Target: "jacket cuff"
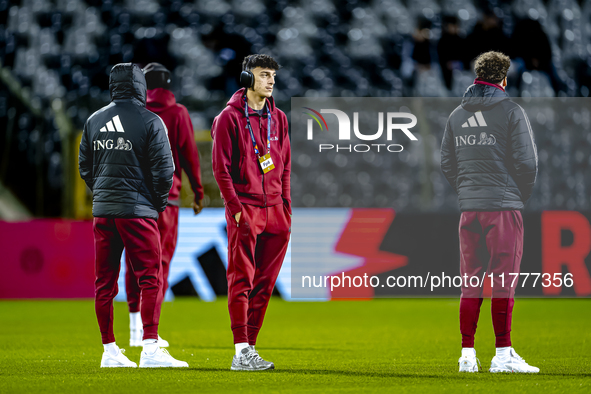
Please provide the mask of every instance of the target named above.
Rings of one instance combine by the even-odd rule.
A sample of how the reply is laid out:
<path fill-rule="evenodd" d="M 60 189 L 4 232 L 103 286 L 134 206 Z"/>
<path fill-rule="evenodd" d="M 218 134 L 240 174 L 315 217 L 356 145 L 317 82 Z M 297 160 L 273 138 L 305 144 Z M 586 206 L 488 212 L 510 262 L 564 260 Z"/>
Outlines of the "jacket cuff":
<path fill-rule="evenodd" d="M 202 190 L 199 191 L 194 191 L 195 198 L 195 202 L 197 202 L 204 199 L 204 194 Z"/>
<path fill-rule="evenodd" d="M 237 195 L 229 201 L 225 201 L 225 204 L 231 215 L 233 216 L 242 211 L 242 205 L 239 200 Z"/>

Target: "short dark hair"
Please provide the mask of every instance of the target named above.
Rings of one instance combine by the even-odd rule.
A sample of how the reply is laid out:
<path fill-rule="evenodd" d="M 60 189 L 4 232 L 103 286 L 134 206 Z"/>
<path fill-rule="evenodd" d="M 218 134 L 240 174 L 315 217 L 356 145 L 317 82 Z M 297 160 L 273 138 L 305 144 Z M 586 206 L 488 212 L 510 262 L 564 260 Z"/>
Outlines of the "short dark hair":
<path fill-rule="evenodd" d="M 244 58 L 242 65 L 243 70 L 251 70 L 257 67 L 267 68 L 275 70 L 279 70 L 280 66 L 275 59 L 268 55 L 262 54 L 252 54 L 254 55 L 249 55 Z"/>
<path fill-rule="evenodd" d="M 501 52 L 490 51 L 481 54 L 476 59 L 474 69 L 477 76 L 479 78 L 486 82 L 497 83 L 503 80 L 507 75 L 508 70 L 510 66 L 510 58 Z"/>

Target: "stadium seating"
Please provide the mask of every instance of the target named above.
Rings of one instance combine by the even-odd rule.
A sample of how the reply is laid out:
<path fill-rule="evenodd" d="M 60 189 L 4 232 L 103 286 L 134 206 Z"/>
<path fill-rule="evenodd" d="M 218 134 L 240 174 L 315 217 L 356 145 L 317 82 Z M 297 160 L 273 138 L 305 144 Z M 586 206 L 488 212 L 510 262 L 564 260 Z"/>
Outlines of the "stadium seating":
<path fill-rule="evenodd" d="M 473 73 L 465 68 L 453 70 L 451 90 L 445 87 L 435 48 L 442 33 L 442 16 L 451 15 L 458 19 L 460 37 L 466 38 L 480 21 L 486 7 L 501 21 L 502 30 L 509 38 L 521 20 L 538 21 L 551 47 L 551 66 L 532 70 L 527 60 L 514 53 L 510 93 L 524 97 L 589 96 L 591 84 L 587 63 L 591 55 L 591 0 L 585 0 L 580 4 L 575 0 L 515 0 L 511 2 L 462 0 L 374 0 L 370 2 L 325 0 L 198 0 L 194 2 L 141 0 L 23 0 L 19 2 L 0 1 L 0 60 L 25 91 L 29 91 L 34 105 L 40 108 L 62 107 L 75 129 L 81 129 L 88 115 L 109 101 L 108 72 L 113 64 L 132 61 L 143 64 L 157 59 L 173 70 L 173 89 L 178 99 L 188 107 L 196 130 L 207 129 L 232 92 L 238 88 L 236 77 L 244 54 L 262 52 L 274 55 L 284 68 L 279 72 L 275 97 L 280 107 L 289 111 L 291 97 L 351 96 L 356 97 L 459 97 L 472 81 Z M 422 158 L 419 152 L 401 154 L 395 168 L 383 169 L 376 158 L 342 156 L 359 171 L 354 178 L 335 179 L 331 162 L 311 172 L 304 153 L 294 157 L 294 204 L 302 206 L 392 206 L 407 210 L 454 210 L 456 205 L 453 193 L 442 178 L 438 168 L 438 157 Z M 537 137 L 541 165 L 550 167 L 540 173 L 539 192 L 532 198 L 531 209 L 545 207 L 581 209 L 590 205 L 584 197 L 591 185 L 583 167 L 588 164 L 589 150 L 575 130 L 560 130 L 563 138 L 556 140 L 542 136 Z M 29 160 L 28 172 L 43 163 L 41 170 L 56 188 L 53 193 L 58 197 L 64 157 L 54 113 L 39 114 L 46 126 L 34 127 L 34 117 L 28 109 L 18 109 L 14 143 L 28 153 L 23 160 Z M 414 37 L 420 24 L 428 30 L 426 63 L 419 65 L 413 57 Z M 1 123 L 8 124 L 7 103 L 13 96 L 5 90 L 2 94 Z M 305 194 L 308 185 L 323 185 L 326 195 Z M 368 177 L 368 185 L 385 184 L 380 190 L 358 189 Z M 34 159 L 39 142 L 43 142 L 43 160 Z M 433 148 L 439 147 L 440 131 L 434 132 Z M 426 175 L 420 178 L 413 175 L 421 168 Z M 425 203 L 424 196 L 430 196 L 430 203 Z M 563 150 L 557 154 L 555 143 Z M 539 116 L 550 118 L 551 112 Z"/>

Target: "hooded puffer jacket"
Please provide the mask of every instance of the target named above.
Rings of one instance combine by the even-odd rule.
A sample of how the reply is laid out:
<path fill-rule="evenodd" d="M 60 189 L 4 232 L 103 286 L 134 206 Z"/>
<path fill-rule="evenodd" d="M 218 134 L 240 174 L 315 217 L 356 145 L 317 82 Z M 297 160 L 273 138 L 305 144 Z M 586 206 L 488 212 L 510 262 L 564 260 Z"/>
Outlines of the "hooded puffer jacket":
<path fill-rule="evenodd" d="M 91 115 L 85 124 L 80 145 L 79 164 L 80 175 L 93 193 L 93 216 L 98 217 L 121 218 L 147 218 L 158 219 L 158 212 L 164 211 L 172 184 L 174 168 L 166 127 L 159 117 L 145 108 L 146 96 L 146 84 L 144 75 L 138 67 L 130 63 L 114 65 L 110 75 L 110 90 L 112 102 Z"/>
<path fill-rule="evenodd" d="M 531 125 L 523 108 L 511 101 L 506 93 L 499 86 L 476 81 L 465 92 L 461 105 L 456 108 L 448 118 L 441 148 L 441 169 L 450 184 L 458 194 L 460 211 L 485 211 L 522 210 L 525 203 L 531 195 L 536 178 L 538 165 L 537 152 Z"/>

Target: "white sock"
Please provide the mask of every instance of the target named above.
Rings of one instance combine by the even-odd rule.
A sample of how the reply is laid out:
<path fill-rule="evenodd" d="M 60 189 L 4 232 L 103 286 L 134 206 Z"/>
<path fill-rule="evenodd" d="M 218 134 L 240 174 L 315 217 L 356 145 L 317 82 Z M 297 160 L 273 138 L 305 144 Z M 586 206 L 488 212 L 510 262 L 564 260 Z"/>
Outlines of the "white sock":
<path fill-rule="evenodd" d="M 476 353 L 474 348 L 462 348 L 462 357 L 475 357 Z"/>
<path fill-rule="evenodd" d="M 144 339 L 142 345 L 143 343 L 143 351 L 146 353 L 150 355 L 154 354 L 158 349 L 158 344 L 156 339 Z"/>
<path fill-rule="evenodd" d="M 115 342 L 111 342 L 113 343 L 104 344 L 104 349 L 106 353 L 107 351 L 110 355 L 115 356 L 119 353 L 119 349 Z"/>
<path fill-rule="evenodd" d="M 238 343 L 236 344 L 235 345 L 235 352 L 236 356 L 240 356 L 242 350 L 249 347 L 249 344 L 247 343 Z"/>
<path fill-rule="evenodd" d="M 131 331 L 140 330 L 143 328 L 143 325 L 141 317 L 141 312 L 130 312 L 130 329 Z"/>
<path fill-rule="evenodd" d="M 502 348 L 497 347 L 496 350 L 496 356 L 502 359 L 508 359 L 510 356 L 510 351 L 511 347 L 500 347 Z"/>

